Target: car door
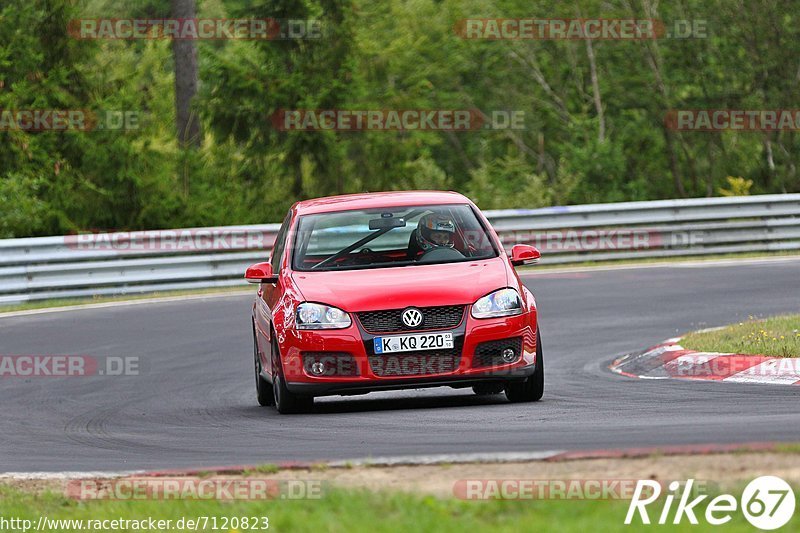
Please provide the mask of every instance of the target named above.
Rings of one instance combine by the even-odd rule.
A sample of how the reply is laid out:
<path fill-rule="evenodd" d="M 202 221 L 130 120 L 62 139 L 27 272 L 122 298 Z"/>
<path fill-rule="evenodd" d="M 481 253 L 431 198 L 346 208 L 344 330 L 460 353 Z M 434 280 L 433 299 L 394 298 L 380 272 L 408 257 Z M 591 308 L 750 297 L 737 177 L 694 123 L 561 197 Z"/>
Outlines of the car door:
<path fill-rule="evenodd" d="M 281 281 L 277 283 L 261 283 L 259 289 L 256 309 L 257 319 L 257 327 L 260 337 L 262 367 L 272 376 L 272 345 L 271 328 L 273 312 L 281 297 Z M 275 240 L 269 260 L 273 275 L 279 274 L 291 220 L 291 212 L 285 218 Z"/>

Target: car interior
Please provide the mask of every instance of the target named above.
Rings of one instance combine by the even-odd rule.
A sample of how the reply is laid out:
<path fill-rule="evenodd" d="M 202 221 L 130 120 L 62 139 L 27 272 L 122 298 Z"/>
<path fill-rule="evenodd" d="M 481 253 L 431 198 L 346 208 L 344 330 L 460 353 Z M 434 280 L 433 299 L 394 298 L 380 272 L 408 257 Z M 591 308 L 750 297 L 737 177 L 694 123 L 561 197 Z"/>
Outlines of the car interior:
<path fill-rule="evenodd" d="M 345 268 L 361 268 L 408 264 L 446 262 L 495 256 L 496 252 L 484 229 L 479 224 L 470 210 L 465 206 L 454 206 L 455 208 L 444 207 L 430 208 L 408 208 L 402 212 L 388 210 L 373 213 L 368 220 L 359 220 L 359 225 L 342 225 L 317 228 L 313 221 L 310 228 L 304 224 L 299 231 L 297 254 L 294 263 L 296 269 L 309 271 Z M 433 213 L 441 214 L 453 220 L 455 228 L 451 247 L 437 247 L 426 251 L 421 249 L 417 239 L 417 224 L 421 217 Z M 332 242 L 347 243 L 345 247 L 331 246 Z"/>

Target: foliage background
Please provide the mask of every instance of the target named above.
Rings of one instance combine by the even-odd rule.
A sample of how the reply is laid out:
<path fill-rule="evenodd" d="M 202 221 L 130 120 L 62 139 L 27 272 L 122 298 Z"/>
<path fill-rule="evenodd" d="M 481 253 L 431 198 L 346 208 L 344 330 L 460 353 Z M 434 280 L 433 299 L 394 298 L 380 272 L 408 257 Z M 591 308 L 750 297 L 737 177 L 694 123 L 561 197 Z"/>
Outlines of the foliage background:
<path fill-rule="evenodd" d="M 322 20 L 327 30 L 325 39 L 286 41 L 199 41 L 200 91 L 194 103 L 205 134 L 200 149 L 181 149 L 176 142 L 173 63 L 169 41 L 78 41 L 66 34 L 68 21 L 75 18 L 168 17 L 169 0 L 0 0 L 0 109 L 107 109 L 140 111 L 143 117 L 137 130 L 33 133 L 0 130 L 0 237 L 58 234 L 90 229 L 139 229 L 275 222 L 296 199 L 347 192 L 427 188 L 458 190 L 474 198 L 482 209 L 683 197 L 800 191 L 798 132 L 675 132 L 665 128 L 664 117 L 668 109 L 795 109 L 800 107 L 800 0 L 586 0 L 574 3 L 555 0 L 197 0 L 199 17 L 267 17 Z M 277 132 L 267 118 L 274 110 L 295 108 L 508 110 L 525 112 L 525 130 L 461 132 Z M 457 20 L 476 17 L 597 18 L 657 18 L 669 25 L 677 20 L 703 21 L 707 38 L 618 41 L 587 41 L 485 41 L 461 39 L 454 30 Z M 592 84 L 592 55 L 598 83 Z"/>

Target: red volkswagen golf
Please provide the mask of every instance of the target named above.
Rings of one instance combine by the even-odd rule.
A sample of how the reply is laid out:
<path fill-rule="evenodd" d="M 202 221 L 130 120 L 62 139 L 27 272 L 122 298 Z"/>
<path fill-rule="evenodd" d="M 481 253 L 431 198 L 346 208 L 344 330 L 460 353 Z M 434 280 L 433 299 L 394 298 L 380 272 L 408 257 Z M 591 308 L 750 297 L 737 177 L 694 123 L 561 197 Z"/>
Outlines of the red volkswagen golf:
<path fill-rule="evenodd" d="M 252 311 L 256 391 L 259 405 L 274 405 L 280 413 L 300 412 L 311 408 L 314 396 L 363 394 L 371 391 L 442 386 L 472 387 L 476 394 L 505 394 L 512 403 L 540 400 L 544 385 L 543 362 L 534 297 L 522 283 L 512 266 L 537 262 L 540 253 L 531 246 L 515 245 L 509 258 L 488 221 L 471 201 L 458 193 L 417 191 L 346 195 L 298 202 L 290 209 L 278 233 L 270 261 L 247 268 L 246 280 L 261 284 Z"/>

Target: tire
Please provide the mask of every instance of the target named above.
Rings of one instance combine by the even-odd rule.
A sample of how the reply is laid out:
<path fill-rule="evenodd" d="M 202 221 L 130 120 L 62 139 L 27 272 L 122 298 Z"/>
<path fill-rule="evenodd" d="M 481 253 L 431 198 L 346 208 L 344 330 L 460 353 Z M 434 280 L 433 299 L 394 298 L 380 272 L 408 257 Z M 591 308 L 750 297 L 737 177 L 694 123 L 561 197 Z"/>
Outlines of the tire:
<path fill-rule="evenodd" d="M 274 333 L 272 346 L 273 360 L 272 358 L 274 372 L 272 389 L 273 395 L 273 402 L 277 411 L 281 414 L 295 414 L 307 412 L 313 407 L 313 397 L 307 396 L 300 396 L 290 392 L 286 386 L 283 374 L 282 364 L 278 346 L 274 339 Z"/>
<path fill-rule="evenodd" d="M 494 395 L 502 393 L 504 390 L 504 385 L 501 383 L 481 383 L 472 387 L 474 393 L 479 396 Z"/>
<path fill-rule="evenodd" d="M 262 377 L 262 368 L 260 359 L 258 355 L 257 340 L 254 325 L 253 328 L 254 360 L 255 371 L 256 391 L 257 400 L 260 406 L 270 406 L 274 404 L 274 397 L 272 387 L 267 380 Z"/>
<path fill-rule="evenodd" d="M 532 402 L 538 401 L 542 398 L 544 390 L 544 362 L 542 353 L 541 338 L 539 331 L 537 327 L 536 339 L 537 337 L 536 368 L 534 373 L 523 381 L 519 382 L 510 382 L 505 385 L 505 393 L 508 400 L 513 403 Z"/>

